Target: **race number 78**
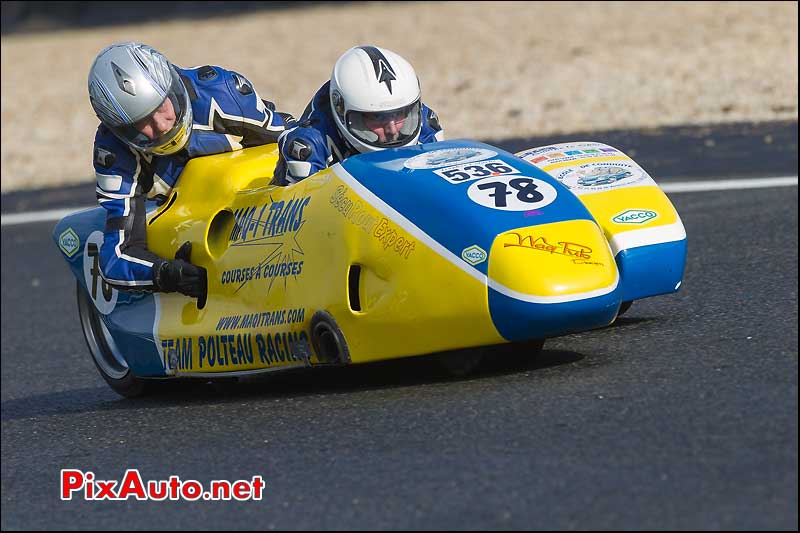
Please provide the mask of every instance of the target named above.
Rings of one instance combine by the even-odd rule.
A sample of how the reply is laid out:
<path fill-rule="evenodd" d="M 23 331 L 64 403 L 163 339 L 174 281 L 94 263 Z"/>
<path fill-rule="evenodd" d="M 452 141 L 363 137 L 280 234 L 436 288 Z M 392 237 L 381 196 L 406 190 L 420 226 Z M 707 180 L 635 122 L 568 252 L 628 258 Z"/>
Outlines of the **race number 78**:
<path fill-rule="evenodd" d="M 502 176 L 482 179 L 471 184 L 468 191 L 469 198 L 474 202 L 489 208 L 510 211 L 526 211 L 541 208 L 553 202 L 557 196 L 557 191 L 552 185 L 542 180 L 530 177 L 520 176 Z"/>
<path fill-rule="evenodd" d="M 509 186 L 516 191 L 516 198 L 520 201 L 526 203 L 532 203 L 539 202 L 544 199 L 544 196 L 536 190 L 537 186 L 532 178 L 520 177 L 522 178 L 511 179 L 508 184 L 501 181 L 495 181 L 478 184 L 478 190 L 486 190 L 493 189 L 489 196 L 495 199 L 495 207 L 507 207 L 507 201 L 506 197 L 514 193 L 514 191 L 509 191 Z"/>
<path fill-rule="evenodd" d="M 113 295 L 111 286 L 101 277 L 101 273 L 99 265 L 99 249 L 96 243 L 89 243 L 87 253 L 88 251 L 88 256 L 92 258 L 92 265 L 90 270 L 92 279 L 92 285 L 90 289 L 92 299 L 96 301 L 97 299 L 97 289 L 98 281 L 99 279 L 104 299 L 107 302 L 111 301 Z"/>

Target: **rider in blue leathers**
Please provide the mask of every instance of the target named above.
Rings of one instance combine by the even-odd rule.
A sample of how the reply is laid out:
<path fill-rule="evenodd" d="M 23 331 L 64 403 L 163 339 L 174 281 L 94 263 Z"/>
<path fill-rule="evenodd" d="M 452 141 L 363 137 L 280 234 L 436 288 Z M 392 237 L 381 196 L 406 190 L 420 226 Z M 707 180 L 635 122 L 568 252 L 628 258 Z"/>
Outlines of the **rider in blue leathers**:
<path fill-rule="evenodd" d="M 190 247 L 182 247 L 175 259 L 161 258 L 147 248 L 145 198 L 164 203 L 189 159 L 274 142 L 283 131 L 290 116 L 275 111 L 274 105 L 261 100 L 250 82 L 243 75 L 215 66 L 184 69 L 174 66 L 162 55 L 150 47 L 137 43 L 121 43 L 103 50 L 93 64 L 89 77 L 90 100 L 101 122 L 96 134 L 94 146 L 94 164 L 97 180 L 96 192 L 99 203 L 108 211 L 100 257 L 100 266 L 104 280 L 116 288 L 182 293 L 197 298 L 205 291 L 205 270 L 189 263 Z"/>
<path fill-rule="evenodd" d="M 294 127 L 285 131 L 279 138 L 280 157 L 272 183 L 282 185 L 294 183 L 352 155 L 390 148 L 443 140 L 443 132 L 436 114 L 420 101 L 420 85 L 413 67 L 404 59 L 395 53 L 385 49 L 371 46 L 359 46 L 349 50 L 336 61 L 331 79 L 319 89 Z"/>

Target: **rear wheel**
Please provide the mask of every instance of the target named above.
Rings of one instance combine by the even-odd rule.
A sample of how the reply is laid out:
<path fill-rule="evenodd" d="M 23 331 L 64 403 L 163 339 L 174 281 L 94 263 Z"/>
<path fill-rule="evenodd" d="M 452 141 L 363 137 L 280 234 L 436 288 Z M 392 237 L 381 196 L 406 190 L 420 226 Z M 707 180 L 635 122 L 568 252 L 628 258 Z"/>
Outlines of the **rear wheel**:
<path fill-rule="evenodd" d="M 77 282 L 77 304 L 83 333 L 96 367 L 104 379 L 113 390 L 124 397 L 134 397 L 142 395 L 146 389 L 146 382 L 132 373 L 109 331 L 103 322 L 94 304 L 83 287 Z"/>
<path fill-rule="evenodd" d="M 346 364 L 350 363 L 350 355 L 348 346 L 346 340 L 342 331 L 331 314 L 324 310 L 318 310 L 312 317 L 310 324 L 311 342 L 316 353 L 320 363 L 327 364 Z"/>

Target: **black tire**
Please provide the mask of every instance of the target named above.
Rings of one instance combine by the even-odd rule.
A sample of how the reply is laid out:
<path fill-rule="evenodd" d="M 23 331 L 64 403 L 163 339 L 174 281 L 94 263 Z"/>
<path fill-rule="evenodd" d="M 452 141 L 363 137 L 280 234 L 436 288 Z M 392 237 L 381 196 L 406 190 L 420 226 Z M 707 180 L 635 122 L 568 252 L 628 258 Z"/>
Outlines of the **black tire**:
<path fill-rule="evenodd" d="M 113 390 L 124 397 L 130 398 L 143 395 L 148 389 L 146 381 L 136 377 L 130 369 L 115 345 L 113 339 L 102 321 L 94 304 L 81 284 L 77 282 L 77 302 L 82 331 L 94 363 L 103 378 Z"/>
<path fill-rule="evenodd" d="M 487 356 L 484 366 L 488 371 L 505 371 L 521 369 L 529 366 L 540 354 L 545 343 L 545 338 L 526 340 L 491 347 L 491 352 Z"/>
<path fill-rule="evenodd" d="M 462 377 L 470 374 L 476 370 L 481 364 L 484 358 L 484 351 L 479 348 L 475 349 L 459 350 L 437 354 L 436 359 L 437 365 L 449 375 L 455 377 Z"/>
<path fill-rule="evenodd" d="M 312 317 L 310 322 L 311 342 L 314 349 L 320 362 L 324 364 L 348 364 L 351 362 L 349 350 L 345 337 L 332 315 L 328 312 L 324 310 L 318 310 Z"/>
<path fill-rule="evenodd" d="M 540 354 L 546 339 L 534 339 L 526 341 L 446 352 L 437 355 L 437 362 L 440 368 L 444 369 L 449 375 L 456 377 L 462 377 L 470 374 L 479 369 L 491 371 L 515 369 L 527 365 Z"/>
<path fill-rule="evenodd" d="M 621 305 L 617 317 L 621 316 L 626 312 L 629 310 L 633 303 L 633 301 L 626 301 L 628 302 L 623 302 Z"/>

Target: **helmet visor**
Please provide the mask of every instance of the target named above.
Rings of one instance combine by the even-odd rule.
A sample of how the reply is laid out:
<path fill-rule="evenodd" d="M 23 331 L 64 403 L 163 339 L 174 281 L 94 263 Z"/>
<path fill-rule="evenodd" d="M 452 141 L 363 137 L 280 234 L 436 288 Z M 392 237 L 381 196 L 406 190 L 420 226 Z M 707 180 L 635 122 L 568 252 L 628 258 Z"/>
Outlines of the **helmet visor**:
<path fill-rule="evenodd" d="M 184 147 L 191 131 L 192 119 L 191 109 L 188 94 L 175 69 L 170 67 L 171 75 L 171 82 L 170 87 L 157 107 L 148 114 L 132 123 L 111 128 L 116 135 L 137 150 L 160 155 L 164 155 L 176 152 Z"/>
<path fill-rule="evenodd" d="M 421 120 L 420 103 L 418 99 L 417 101 L 407 106 L 394 110 L 378 112 L 348 111 L 346 117 L 346 125 L 351 134 L 361 141 L 369 145 L 380 148 L 387 148 L 405 145 L 416 137 L 419 131 Z"/>

